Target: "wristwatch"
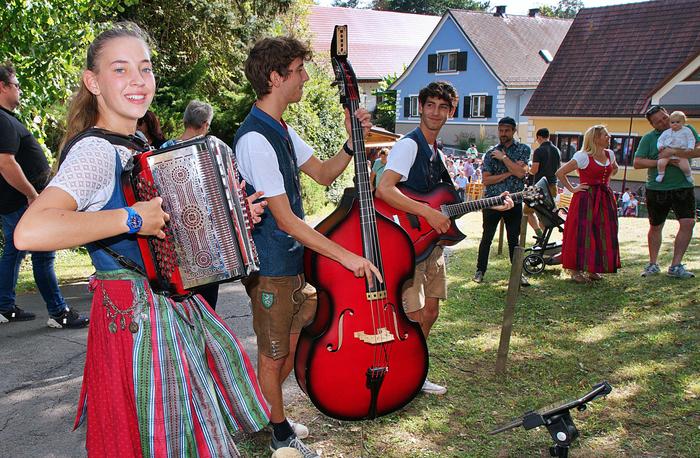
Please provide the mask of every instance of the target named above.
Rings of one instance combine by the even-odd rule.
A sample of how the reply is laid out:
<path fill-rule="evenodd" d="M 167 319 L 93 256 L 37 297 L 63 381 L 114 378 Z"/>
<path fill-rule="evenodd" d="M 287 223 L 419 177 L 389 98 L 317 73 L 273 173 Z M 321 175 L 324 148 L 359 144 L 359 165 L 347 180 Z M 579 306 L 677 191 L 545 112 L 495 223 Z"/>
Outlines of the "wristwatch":
<path fill-rule="evenodd" d="M 129 229 L 128 233 L 133 234 L 139 232 L 142 226 L 143 221 L 141 216 L 131 207 L 124 207 L 128 214 L 126 224 Z"/>

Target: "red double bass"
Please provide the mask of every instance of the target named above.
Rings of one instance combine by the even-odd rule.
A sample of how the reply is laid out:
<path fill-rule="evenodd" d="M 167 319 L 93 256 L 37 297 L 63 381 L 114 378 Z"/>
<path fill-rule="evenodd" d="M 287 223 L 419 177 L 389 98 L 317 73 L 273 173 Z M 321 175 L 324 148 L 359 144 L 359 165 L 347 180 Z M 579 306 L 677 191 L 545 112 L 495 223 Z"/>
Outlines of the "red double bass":
<path fill-rule="evenodd" d="M 352 140 L 355 152 L 355 188 L 346 190 L 338 208 L 315 229 L 350 251 L 362 255 L 379 268 L 384 280 L 382 284 L 375 276 L 372 287 L 366 278 L 357 278 L 339 263 L 310 250 L 305 251 L 305 276 L 318 291 L 318 308 L 314 321 L 302 329 L 296 351 L 295 372 L 299 385 L 319 410 L 330 417 L 345 420 L 357 420 L 373 418 L 398 410 L 411 401 L 421 389 L 428 370 L 428 353 L 425 339 L 419 325 L 407 318 L 402 307 L 402 286 L 413 276 L 415 255 L 410 239 L 400 227 L 376 212 L 370 187 L 362 127 L 356 117 L 352 115 Z M 359 106 L 359 94 L 355 76 L 347 57 L 347 26 L 336 26 L 331 47 L 332 62 L 341 91 L 341 102 L 353 114 Z"/>

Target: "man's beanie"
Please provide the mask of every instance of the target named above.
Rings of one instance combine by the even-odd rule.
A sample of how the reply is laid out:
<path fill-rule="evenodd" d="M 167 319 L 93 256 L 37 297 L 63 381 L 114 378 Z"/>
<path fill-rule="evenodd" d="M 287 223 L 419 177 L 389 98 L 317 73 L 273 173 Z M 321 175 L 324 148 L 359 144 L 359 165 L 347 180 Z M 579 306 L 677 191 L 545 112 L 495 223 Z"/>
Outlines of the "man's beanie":
<path fill-rule="evenodd" d="M 511 117 L 504 117 L 499 120 L 498 125 L 509 125 L 513 127 L 514 128 L 516 128 L 516 124 L 515 120 Z"/>

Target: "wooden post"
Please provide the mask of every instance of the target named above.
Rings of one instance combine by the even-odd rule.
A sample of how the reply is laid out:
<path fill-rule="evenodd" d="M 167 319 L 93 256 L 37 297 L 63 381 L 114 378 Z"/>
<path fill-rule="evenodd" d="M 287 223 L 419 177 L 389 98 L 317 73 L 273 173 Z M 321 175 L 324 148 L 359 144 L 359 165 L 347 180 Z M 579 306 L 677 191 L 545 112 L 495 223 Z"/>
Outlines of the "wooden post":
<path fill-rule="evenodd" d="M 520 246 L 516 246 L 514 252 L 504 312 L 501 332 L 496 364 L 496 374 L 501 375 L 505 374 L 506 369 L 506 365 L 516 305 L 519 292 L 522 272 L 522 265 L 524 249 Z"/>
<path fill-rule="evenodd" d="M 502 218 L 499 223 L 499 238 L 498 242 L 497 255 L 501 255 L 503 250 L 504 232 L 504 221 Z"/>
<path fill-rule="evenodd" d="M 523 249 L 526 245 L 527 229 L 529 227 L 527 214 L 526 216 L 524 212 L 521 221 L 520 231 L 519 246 L 523 247 Z M 524 203 L 523 206 L 525 205 Z"/>

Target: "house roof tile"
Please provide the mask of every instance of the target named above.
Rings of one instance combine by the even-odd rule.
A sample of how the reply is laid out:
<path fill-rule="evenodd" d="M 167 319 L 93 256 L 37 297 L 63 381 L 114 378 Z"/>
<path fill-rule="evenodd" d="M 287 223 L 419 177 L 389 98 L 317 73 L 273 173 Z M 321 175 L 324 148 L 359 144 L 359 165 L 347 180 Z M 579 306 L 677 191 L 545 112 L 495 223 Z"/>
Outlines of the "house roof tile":
<path fill-rule="evenodd" d="M 700 52 L 700 0 L 660 0 L 654 1 L 597 8 L 586 8 L 579 11 L 555 58 L 542 78 L 523 114 L 527 116 L 543 116 L 616 117 L 643 114 L 654 91 L 673 74 Z"/>
<path fill-rule="evenodd" d="M 349 8 L 312 6 L 308 21 L 312 37 L 312 46 L 315 52 L 328 53 L 335 25 L 348 25 L 349 41 L 349 59 L 359 80 L 379 80 L 390 74 L 401 74 L 405 66 L 409 65 L 440 20 L 440 16 L 433 16 Z"/>
<path fill-rule="evenodd" d="M 555 55 L 572 22 L 571 20 L 513 15 L 502 17 L 488 13 L 460 10 L 449 10 L 451 14 L 486 62 L 506 86 L 525 87 L 535 87 L 547 69 L 547 65 L 539 55 L 540 50 L 545 49 Z"/>

